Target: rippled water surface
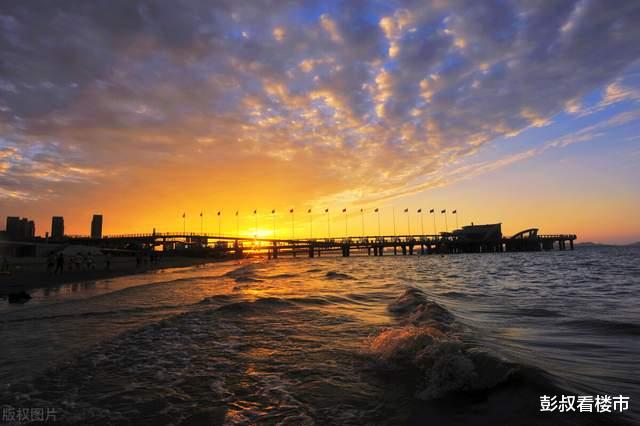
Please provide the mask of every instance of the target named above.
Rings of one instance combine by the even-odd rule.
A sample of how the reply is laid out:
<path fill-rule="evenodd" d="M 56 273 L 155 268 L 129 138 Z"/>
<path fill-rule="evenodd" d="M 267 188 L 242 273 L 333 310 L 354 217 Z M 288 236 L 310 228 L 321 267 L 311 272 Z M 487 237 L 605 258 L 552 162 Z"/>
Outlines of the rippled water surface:
<path fill-rule="evenodd" d="M 1 304 L 0 405 L 56 407 L 64 423 L 190 424 L 194 423 L 373 424 L 475 424 L 606 423 L 639 423 L 637 403 L 640 397 L 640 250 L 627 248 L 582 248 L 574 251 L 491 255 L 331 257 L 232 262 L 172 270 L 39 291 L 24 305 Z M 539 394 L 630 395 L 630 409 L 624 417 L 549 415 L 539 413 Z"/>

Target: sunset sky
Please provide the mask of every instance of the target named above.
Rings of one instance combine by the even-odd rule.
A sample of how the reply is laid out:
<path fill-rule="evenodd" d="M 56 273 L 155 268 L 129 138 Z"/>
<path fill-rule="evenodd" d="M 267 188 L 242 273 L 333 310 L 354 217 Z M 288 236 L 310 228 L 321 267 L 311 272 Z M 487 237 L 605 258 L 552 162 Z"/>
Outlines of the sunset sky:
<path fill-rule="evenodd" d="M 92 213 L 103 213 L 105 234 L 181 230 L 184 211 L 188 231 L 199 231 L 201 210 L 206 232 L 218 232 L 217 211 L 221 211 L 223 233 L 236 233 L 235 210 L 239 210 L 241 234 L 253 235 L 257 208 L 259 234 L 271 235 L 274 209 L 278 234 L 291 235 L 290 207 L 295 209 L 295 236 L 309 236 L 312 217 L 315 236 L 327 236 L 327 207 L 334 236 L 345 234 L 342 208 L 347 208 L 349 234 L 360 235 L 363 208 L 366 234 L 378 234 L 374 208 L 380 208 L 382 233 L 392 234 L 394 208 L 397 233 L 407 232 L 407 207 L 412 232 L 421 232 L 417 208 L 423 208 L 425 232 L 433 233 L 433 218 L 427 211 L 435 207 L 438 230 L 445 230 L 443 210 L 458 210 L 458 224 L 502 222 L 505 234 L 536 226 L 544 233 L 577 233 L 580 241 L 625 243 L 640 240 L 640 2 L 634 1 L 314 1 L 3 1 L 0 9 L 0 229 L 7 214 L 34 218 L 38 235 L 50 231 L 51 215 L 64 215 L 68 234 L 88 234 Z M 454 228 L 457 217 L 448 214 L 448 227 Z"/>

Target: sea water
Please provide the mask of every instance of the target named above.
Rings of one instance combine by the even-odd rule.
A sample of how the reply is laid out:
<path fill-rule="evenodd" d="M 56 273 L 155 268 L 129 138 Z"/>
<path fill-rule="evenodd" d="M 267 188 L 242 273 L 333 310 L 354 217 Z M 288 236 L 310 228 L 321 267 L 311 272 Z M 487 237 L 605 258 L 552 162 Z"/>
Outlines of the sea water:
<path fill-rule="evenodd" d="M 168 270 L 35 291 L 32 300 L 23 305 L 0 304 L 0 407 L 52 407 L 61 423 L 195 424 L 427 424 L 623 424 L 639 422 L 640 374 L 640 249 L 611 247 L 554 252 L 410 256 L 250 259 Z M 630 397 L 629 409 L 622 414 L 541 412 L 540 396 L 621 395 Z"/>

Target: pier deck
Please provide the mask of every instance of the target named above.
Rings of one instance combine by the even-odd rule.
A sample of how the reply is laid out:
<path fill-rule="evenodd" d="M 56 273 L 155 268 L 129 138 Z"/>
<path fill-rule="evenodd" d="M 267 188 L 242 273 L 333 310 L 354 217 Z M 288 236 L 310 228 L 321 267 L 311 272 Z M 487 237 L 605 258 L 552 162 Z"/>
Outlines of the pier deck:
<path fill-rule="evenodd" d="M 574 249 L 575 234 L 539 235 L 536 229 L 530 229 L 509 237 L 498 235 L 494 238 L 480 238 L 455 231 L 438 235 L 359 236 L 361 237 L 283 239 L 257 238 L 195 233 L 163 233 L 112 235 L 98 239 L 82 236 L 68 236 L 65 241 L 69 243 L 89 245 L 117 249 L 159 249 L 166 251 L 193 249 L 209 250 L 220 255 L 266 254 L 270 257 L 277 257 L 281 255 L 307 255 L 311 257 L 319 256 L 326 252 L 337 252 L 346 257 L 354 253 L 378 256 L 391 253 L 405 255 L 443 253 L 499 253 L 508 252 Z"/>

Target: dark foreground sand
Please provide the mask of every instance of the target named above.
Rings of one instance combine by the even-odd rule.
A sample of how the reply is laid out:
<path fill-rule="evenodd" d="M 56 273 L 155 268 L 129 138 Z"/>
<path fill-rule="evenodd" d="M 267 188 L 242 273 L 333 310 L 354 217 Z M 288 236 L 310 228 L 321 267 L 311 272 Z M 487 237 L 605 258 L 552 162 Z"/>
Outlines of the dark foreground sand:
<path fill-rule="evenodd" d="M 172 257 L 162 258 L 153 263 L 147 262 L 136 266 L 136 259 L 132 257 L 118 258 L 111 259 L 111 266 L 108 271 L 103 261 L 96 262 L 95 269 L 83 270 L 66 270 L 60 273 L 47 272 L 45 264 L 31 264 L 12 268 L 11 274 L 0 274 L 0 296 L 5 296 L 9 294 L 39 288 L 53 287 L 64 284 L 102 279 L 146 272 L 152 270 L 180 267 L 185 267 L 219 261 L 222 259 L 204 258 Z"/>

